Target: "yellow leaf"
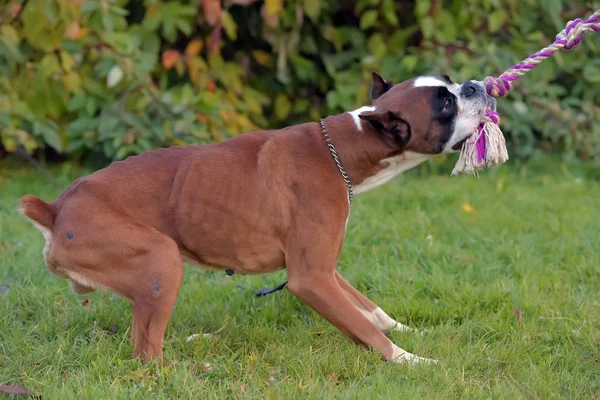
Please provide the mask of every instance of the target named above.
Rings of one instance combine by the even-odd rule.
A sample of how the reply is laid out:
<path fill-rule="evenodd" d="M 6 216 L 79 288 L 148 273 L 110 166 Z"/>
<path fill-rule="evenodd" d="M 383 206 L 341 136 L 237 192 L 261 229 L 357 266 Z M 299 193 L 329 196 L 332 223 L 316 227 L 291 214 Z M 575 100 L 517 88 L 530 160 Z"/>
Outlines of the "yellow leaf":
<path fill-rule="evenodd" d="M 274 107 L 274 111 L 276 118 L 282 121 L 286 119 L 289 115 L 291 111 L 292 106 L 288 98 L 284 94 L 280 94 L 275 98 Z"/>
<path fill-rule="evenodd" d="M 66 74 L 62 76 L 62 80 L 66 88 L 69 92 L 75 92 L 81 89 L 82 83 L 80 76 L 75 72 L 74 71 L 70 71 L 66 73 Z"/>
<path fill-rule="evenodd" d="M 185 53 L 187 57 L 190 57 L 198 55 L 201 51 L 203 47 L 203 41 L 199 39 L 195 39 L 191 41 L 190 41 L 186 47 Z"/>
<path fill-rule="evenodd" d="M 17 32 L 13 26 L 9 25 L 4 25 L 0 27 L 0 33 L 2 36 L 2 41 L 4 42 L 11 47 L 16 47 L 19 43 L 19 37 Z"/>
<path fill-rule="evenodd" d="M 187 144 L 187 143 L 179 139 L 173 139 L 171 143 L 172 146 L 186 146 Z"/>
<path fill-rule="evenodd" d="M 230 13 L 229 14 L 227 11 L 223 11 L 220 18 L 224 29 L 230 39 L 235 40 L 237 39 L 237 25 L 234 20 Z"/>
<path fill-rule="evenodd" d="M 69 53 L 65 51 L 61 51 L 60 54 L 60 58 L 62 65 L 64 71 L 71 71 L 74 65 L 74 61 L 72 57 Z"/>
<path fill-rule="evenodd" d="M 13 152 L 17 150 L 19 144 L 15 139 L 14 137 L 4 136 L 1 137 L 2 143 L 7 152 Z"/>
<path fill-rule="evenodd" d="M 461 207 L 462 211 L 463 211 L 469 214 L 473 214 L 477 212 L 476 211 L 466 200 L 462 205 Z"/>
<path fill-rule="evenodd" d="M 275 16 L 279 15 L 283 8 L 283 0 L 265 0 L 265 10 L 267 15 L 270 16 Z"/>
<path fill-rule="evenodd" d="M 58 59 L 55 54 L 51 53 L 44 55 L 40 61 L 41 71 L 47 76 L 55 74 L 60 72 L 60 64 Z"/>
<path fill-rule="evenodd" d="M 252 51 L 252 55 L 255 61 L 262 66 L 269 68 L 271 65 L 271 54 L 261 50 L 254 50 L 256 51 Z"/>

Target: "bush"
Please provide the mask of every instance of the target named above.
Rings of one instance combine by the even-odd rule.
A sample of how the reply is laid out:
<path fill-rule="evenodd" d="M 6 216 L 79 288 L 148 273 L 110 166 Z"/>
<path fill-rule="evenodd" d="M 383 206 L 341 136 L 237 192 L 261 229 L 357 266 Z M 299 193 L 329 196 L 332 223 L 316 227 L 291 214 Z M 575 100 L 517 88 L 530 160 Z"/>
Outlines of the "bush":
<path fill-rule="evenodd" d="M 459 0 L 446 1 L 426 0 L 408 1 L 378 0 L 337 1 L 313 0 L 241 0 L 137 1 L 27 0 L 10 4 L 0 12 L 0 138 L 5 151 L 12 152 L 21 146 L 29 152 L 47 146 L 72 157 L 100 151 L 108 159 L 118 159 L 157 147 L 215 142 L 252 129 L 280 127 L 367 104 L 371 70 L 378 70 L 388 79 L 399 81 L 425 73 L 446 73 L 457 81 L 495 75 L 552 41 L 568 19 L 591 14 L 585 2 L 551 0 L 538 2 Z M 557 55 L 520 80 L 508 99 L 498 101 L 505 133 L 509 136 L 513 156 L 527 156 L 536 150 L 563 151 L 585 158 L 600 159 L 600 101 L 600 35 L 591 33 L 574 52 Z"/>

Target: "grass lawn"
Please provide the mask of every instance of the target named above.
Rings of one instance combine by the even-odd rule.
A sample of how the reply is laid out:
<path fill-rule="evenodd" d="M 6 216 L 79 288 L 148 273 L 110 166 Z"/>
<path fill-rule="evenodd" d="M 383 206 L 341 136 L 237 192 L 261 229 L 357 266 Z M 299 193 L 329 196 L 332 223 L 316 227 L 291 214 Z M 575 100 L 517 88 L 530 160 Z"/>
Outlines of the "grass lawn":
<path fill-rule="evenodd" d="M 252 291 L 284 281 L 285 272 L 261 276 L 231 276 L 186 266 L 186 277 L 165 337 L 165 366 L 143 365 L 130 358 L 130 305 L 120 297 L 103 291 L 80 297 L 71 292 L 67 282 L 52 275 L 42 262 L 43 236 L 14 211 L 21 195 L 30 193 L 52 201 L 59 191 L 32 169 L 0 168 L 0 385 L 20 385 L 45 398 L 357 398 L 600 398 L 600 168 L 548 160 L 519 167 L 504 167 L 483 173 L 480 179 L 408 173 L 384 187 L 356 198 L 338 270 L 354 285 L 402 323 L 428 330 L 421 336 L 414 333 L 392 333 L 391 338 L 398 345 L 421 356 L 439 359 L 438 365 L 413 367 L 383 362 L 377 354 L 359 348 L 287 291 L 258 299 Z M 65 187 L 80 172 L 65 166 L 51 170 Z M 212 337 L 185 341 L 191 333 L 218 332 Z"/>

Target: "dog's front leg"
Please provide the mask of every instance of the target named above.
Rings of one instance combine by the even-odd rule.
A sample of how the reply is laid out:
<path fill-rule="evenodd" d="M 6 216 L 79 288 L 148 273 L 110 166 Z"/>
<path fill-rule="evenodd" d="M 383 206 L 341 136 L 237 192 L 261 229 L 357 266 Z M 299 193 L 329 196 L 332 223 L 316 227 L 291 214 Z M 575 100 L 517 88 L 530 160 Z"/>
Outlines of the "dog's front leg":
<path fill-rule="evenodd" d="M 336 278 L 340 286 L 345 293 L 346 296 L 359 310 L 368 319 L 379 329 L 386 334 L 390 331 L 396 331 L 403 332 L 410 331 L 417 332 L 417 329 L 404 325 L 390 317 L 388 314 L 368 298 L 361 293 L 342 277 L 340 273 L 336 271 Z"/>
<path fill-rule="evenodd" d="M 416 362 L 427 361 L 408 352 L 393 344 L 346 296 L 336 278 L 336 264 L 342 240 L 331 241 L 327 240 L 321 240 L 310 234 L 302 238 L 294 238 L 291 245 L 286 249 L 286 264 L 288 271 L 288 289 L 295 295 L 329 321 L 341 331 L 358 343 L 376 349 L 387 360 Z"/>

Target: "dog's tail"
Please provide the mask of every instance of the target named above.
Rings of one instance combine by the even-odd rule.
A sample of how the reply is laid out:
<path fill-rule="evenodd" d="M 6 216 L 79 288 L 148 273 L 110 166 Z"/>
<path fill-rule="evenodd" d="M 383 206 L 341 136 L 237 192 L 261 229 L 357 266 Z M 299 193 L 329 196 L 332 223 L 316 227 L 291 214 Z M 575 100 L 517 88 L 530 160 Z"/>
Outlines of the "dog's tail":
<path fill-rule="evenodd" d="M 53 228 L 56 216 L 56 212 L 52 205 L 32 195 L 26 195 L 21 198 L 20 205 L 18 211 L 34 223 L 34 225 L 39 225 L 38 229 L 43 228 L 51 231 Z"/>

